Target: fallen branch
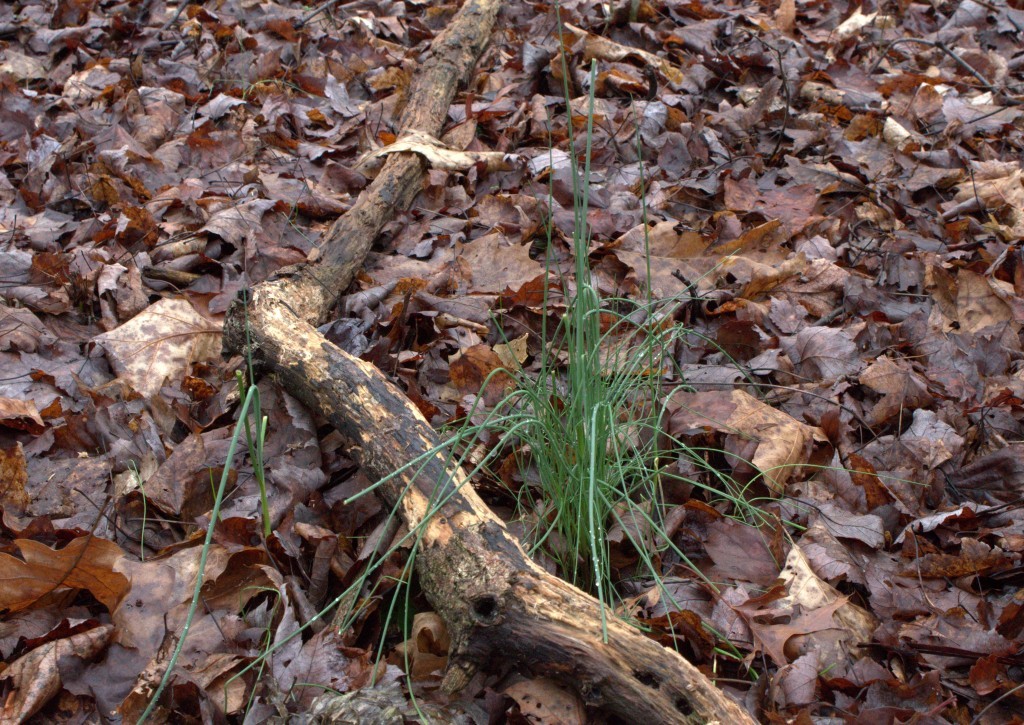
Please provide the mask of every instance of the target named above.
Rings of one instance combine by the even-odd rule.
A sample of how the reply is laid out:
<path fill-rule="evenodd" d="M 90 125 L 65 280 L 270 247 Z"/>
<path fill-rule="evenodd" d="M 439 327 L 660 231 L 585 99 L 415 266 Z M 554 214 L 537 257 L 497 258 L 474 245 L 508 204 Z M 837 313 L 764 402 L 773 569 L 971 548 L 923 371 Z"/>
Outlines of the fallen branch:
<path fill-rule="evenodd" d="M 248 309 L 236 301 L 225 324 L 225 350 L 230 354 L 250 349 L 261 370 L 273 373 L 288 391 L 327 418 L 352 446 L 352 455 L 371 478 L 383 479 L 420 457 L 426 462 L 392 478 L 378 490 L 411 529 L 422 531 L 416 563 L 419 580 L 430 603 L 447 624 L 452 643 L 443 687 L 456 692 L 493 662 L 515 663 L 575 688 L 587 705 L 605 710 L 633 722 L 753 722 L 747 713 L 719 690 L 689 662 L 617 619 L 593 598 L 540 568 L 475 493 L 462 469 L 450 466 L 431 427 L 411 402 L 373 366 L 343 352 L 315 331 L 353 278 L 378 232 L 397 210 L 406 207 L 421 187 L 424 163 L 416 153 L 391 153 L 375 181 L 325 236 L 320 264 L 289 269 L 253 289 Z M 499 0 L 469 0 L 434 44 L 430 58 L 413 87 L 401 124 L 402 129 L 439 136 L 458 82 L 468 77 L 491 32 Z"/>

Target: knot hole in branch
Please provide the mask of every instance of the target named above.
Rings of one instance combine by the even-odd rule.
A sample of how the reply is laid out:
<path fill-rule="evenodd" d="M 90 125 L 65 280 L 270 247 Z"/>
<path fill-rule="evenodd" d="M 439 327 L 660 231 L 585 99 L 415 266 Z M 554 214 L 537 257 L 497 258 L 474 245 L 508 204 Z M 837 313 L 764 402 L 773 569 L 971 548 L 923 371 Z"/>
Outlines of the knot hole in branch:
<path fill-rule="evenodd" d="M 641 671 L 634 671 L 633 674 L 635 678 L 645 686 L 655 689 L 659 689 L 660 685 L 660 678 L 652 672 L 645 670 Z"/>
<path fill-rule="evenodd" d="M 675 700 L 675 705 L 676 709 L 681 715 L 686 716 L 692 715 L 694 711 L 691 703 L 685 699 L 680 697 Z"/>
<path fill-rule="evenodd" d="M 472 599 L 472 606 L 473 612 L 478 623 L 483 624 L 492 624 L 497 620 L 499 612 L 498 599 L 493 595 L 484 595 Z"/>

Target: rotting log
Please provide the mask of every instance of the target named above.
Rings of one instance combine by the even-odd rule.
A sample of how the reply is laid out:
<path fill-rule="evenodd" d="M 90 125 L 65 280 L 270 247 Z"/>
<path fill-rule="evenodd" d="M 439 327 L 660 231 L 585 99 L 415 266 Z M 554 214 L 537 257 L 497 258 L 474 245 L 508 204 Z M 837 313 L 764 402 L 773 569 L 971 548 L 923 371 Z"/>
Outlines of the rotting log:
<path fill-rule="evenodd" d="M 436 435 L 414 405 L 372 365 L 348 355 L 319 335 L 310 324 L 294 316 L 282 299 L 260 294 L 249 309 L 254 344 L 286 390 L 323 415 L 352 444 L 352 455 L 372 478 L 382 478 L 422 455 L 426 460 L 378 489 L 389 505 L 395 505 L 409 528 L 423 527 L 415 565 L 428 600 L 447 625 L 452 642 L 444 686 L 453 692 L 465 685 L 476 671 L 495 663 L 518 663 L 577 689 L 586 704 L 614 713 L 631 722 L 752 722 L 745 712 L 680 655 L 659 645 L 607 612 L 607 640 L 603 640 L 599 602 L 539 567 L 475 493 L 462 469 L 447 466 L 444 452 L 430 453 L 439 444 Z"/>
<path fill-rule="evenodd" d="M 476 494 L 462 469 L 451 466 L 444 453 L 429 454 L 439 445 L 437 435 L 413 404 L 372 365 L 351 356 L 325 340 L 313 327 L 324 320 L 354 276 L 382 225 L 410 203 L 422 184 L 424 168 L 417 154 L 392 154 L 373 183 L 324 237 L 320 263 L 286 270 L 250 291 L 248 309 L 237 301 L 228 314 L 224 329 L 226 355 L 250 350 L 260 371 L 273 374 L 285 389 L 329 420 L 351 445 L 351 454 L 371 478 L 383 478 L 422 456 L 427 459 L 377 490 L 412 529 L 423 527 L 415 566 L 425 595 L 448 627 L 452 642 L 443 686 L 451 692 L 463 688 L 475 673 L 495 663 L 513 663 L 573 687 L 588 705 L 617 715 L 626 721 L 658 723 L 685 722 L 753 723 L 749 715 L 676 652 L 664 648 L 607 612 L 604 620 L 598 601 L 539 567 Z M 458 83 L 468 78 L 489 37 L 499 5 L 498 0 L 468 0 L 435 44 L 413 87 L 400 125 L 404 131 L 418 130 L 438 137 Z"/>

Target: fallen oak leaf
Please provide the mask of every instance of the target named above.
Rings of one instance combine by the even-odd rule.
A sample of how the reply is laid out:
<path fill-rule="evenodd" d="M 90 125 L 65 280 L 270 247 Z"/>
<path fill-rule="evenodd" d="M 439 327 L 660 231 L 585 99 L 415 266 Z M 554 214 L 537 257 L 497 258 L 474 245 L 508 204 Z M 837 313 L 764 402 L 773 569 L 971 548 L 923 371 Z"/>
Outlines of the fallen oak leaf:
<path fill-rule="evenodd" d="M 23 560 L 7 554 L 0 554 L 0 609 L 14 612 L 30 607 L 41 598 L 60 588 L 87 590 L 112 613 L 129 588 L 129 580 L 112 568 L 123 555 L 122 550 L 112 542 L 92 536 L 85 536 L 74 539 L 62 549 L 56 550 L 32 540 L 22 539 L 14 542 L 21 552 Z"/>

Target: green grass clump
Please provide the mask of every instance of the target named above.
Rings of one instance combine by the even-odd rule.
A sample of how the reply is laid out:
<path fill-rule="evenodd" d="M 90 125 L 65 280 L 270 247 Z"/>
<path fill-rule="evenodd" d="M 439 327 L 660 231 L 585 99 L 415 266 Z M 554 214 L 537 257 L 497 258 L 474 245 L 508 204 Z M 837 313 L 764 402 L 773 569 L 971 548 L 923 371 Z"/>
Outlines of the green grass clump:
<path fill-rule="evenodd" d="M 617 602 L 609 538 L 612 529 L 622 531 L 620 546 L 639 561 L 643 578 L 660 582 L 659 554 L 672 549 L 680 561 L 689 563 L 662 528 L 666 505 L 662 493 L 663 463 L 685 456 L 707 473 L 713 487 L 695 480 L 686 482 L 712 491 L 711 499 L 728 499 L 733 512 L 755 521 L 759 514 L 726 475 L 709 468 L 702 455 L 668 436 L 664 428 L 668 398 L 662 384 L 676 343 L 691 332 L 672 321 L 681 300 L 654 300 L 649 289 L 645 301 L 602 300 L 592 277 L 589 262 L 590 235 L 587 222 L 596 68 L 592 65 L 583 167 L 576 162 L 576 139 L 569 123 L 570 162 L 574 186 L 573 278 L 560 280 L 566 309 L 552 331 L 547 328 L 552 311 L 546 283 L 540 351 L 531 370 L 509 370 L 517 385 L 478 425 L 466 424 L 452 439 L 467 449 L 482 437 L 503 441 L 483 458 L 482 467 L 511 449 L 532 484 L 516 490 L 520 518 L 529 523 L 525 542 L 535 554 L 542 551 L 555 560 L 563 577 L 613 607 Z M 548 249 L 553 230 L 548 226 Z M 651 279 L 649 253 L 647 279 Z"/>

